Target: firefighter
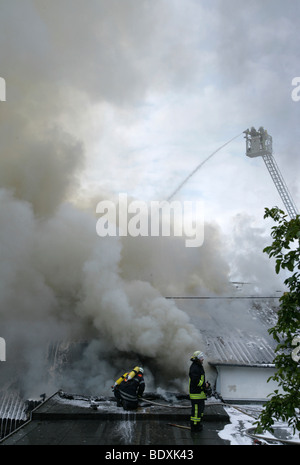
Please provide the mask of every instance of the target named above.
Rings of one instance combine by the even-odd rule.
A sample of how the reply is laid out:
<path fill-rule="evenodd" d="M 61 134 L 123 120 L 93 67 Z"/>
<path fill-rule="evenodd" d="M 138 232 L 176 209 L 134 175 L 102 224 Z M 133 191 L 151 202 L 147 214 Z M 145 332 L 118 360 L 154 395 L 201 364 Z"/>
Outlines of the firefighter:
<path fill-rule="evenodd" d="M 205 372 L 203 367 L 204 355 L 201 351 L 195 351 L 191 358 L 192 363 L 189 370 L 189 395 L 191 402 L 191 411 L 190 424 L 192 432 L 196 432 L 201 431 L 203 427 L 202 422 L 204 411 L 206 396 L 205 389 L 209 387 L 209 383 L 205 383 Z"/>
<path fill-rule="evenodd" d="M 117 400 L 117 406 L 122 406 L 126 410 L 133 410 L 137 409 L 139 400 L 142 396 L 145 388 L 145 383 L 143 375 L 144 371 L 142 367 L 136 367 L 130 372 L 126 373 L 120 378 L 116 382 L 113 387 L 113 391 L 115 396 Z"/>

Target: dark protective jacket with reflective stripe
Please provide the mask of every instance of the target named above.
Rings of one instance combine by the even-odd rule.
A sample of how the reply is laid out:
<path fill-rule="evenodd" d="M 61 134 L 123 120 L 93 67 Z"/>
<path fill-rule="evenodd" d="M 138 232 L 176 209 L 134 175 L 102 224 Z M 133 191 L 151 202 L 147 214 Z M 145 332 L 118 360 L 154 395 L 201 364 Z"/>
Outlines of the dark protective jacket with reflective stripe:
<path fill-rule="evenodd" d="M 205 374 L 204 369 L 201 363 L 196 361 L 193 361 L 190 367 L 189 374 L 189 393 L 190 399 L 196 400 L 197 399 L 206 399 L 206 395 L 204 390 L 205 386 Z"/>
<path fill-rule="evenodd" d="M 138 398 L 142 396 L 145 388 L 145 384 L 143 376 L 141 373 L 138 373 L 133 379 L 129 380 L 125 380 L 120 383 L 119 387 L 119 391 L 122 399 L 123 399 L 130 402 L 135 402 L 139 399 Z"/>

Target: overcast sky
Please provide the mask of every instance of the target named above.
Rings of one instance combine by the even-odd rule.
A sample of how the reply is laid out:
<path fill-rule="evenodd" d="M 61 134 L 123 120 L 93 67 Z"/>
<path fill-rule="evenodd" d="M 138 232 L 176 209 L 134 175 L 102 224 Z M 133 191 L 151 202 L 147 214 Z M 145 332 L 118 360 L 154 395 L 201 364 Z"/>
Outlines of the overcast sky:
<path fill-rule="evenodd" d="M 299 44 L 300 4 L 299 0 L 209 0 L 51 0 L 0 0 L 0 74 L 6 81 L 7 91 L 6 102 L 1 102 L 1 145 L 7 147 L 22 131 L 41 138 L 41 134 L 53 134 L 53 127 L 68 134 L 81 149 L 68 159 L 70 170 L 80 181 L 69 196 L 82 195 L 80 188 L 91 192 L 95 199 L 123 192 L 143 200 L 165 200 L 198 164 L 224 143 L 251 126 L 264 126 L 273 137 L 274 155 L 296 204 L 300 205 L 299 173 L 300 169 L 299 152 L 300 134 L 299 127 L 300 103 L 292 100 L 292 79 L 300 74 Z M 264 227 L 263 215 L 265 206 L 283 205 L 262 159 L 250 159 L 245 156 L 245 141 L 241 135 L 209 160 L 175 197 L 180 200 L 203 200 L 206 220 L 216 222 L 230 232 L 231 219 L 237 215 L 250 215 L 255 225 Z M 10 180 L 2 174 L 2 183 L 9 186 Z M 44 180 L 47 176 L 48 162 L 44 162 Z M 19 196 L 30 200 L 30 194 L 23 192 Z M 23 154 L 16 163 L 26 164 Z"/>

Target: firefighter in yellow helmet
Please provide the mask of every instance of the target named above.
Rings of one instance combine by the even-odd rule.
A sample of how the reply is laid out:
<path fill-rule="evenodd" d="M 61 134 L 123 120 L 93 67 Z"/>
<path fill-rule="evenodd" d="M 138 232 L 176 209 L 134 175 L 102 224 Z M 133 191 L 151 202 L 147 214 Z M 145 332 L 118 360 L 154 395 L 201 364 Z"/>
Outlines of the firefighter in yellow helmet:
<path fill-rule="evenodd" d="M 206 383 L 205 378 L 205 372 L 203 367 L 204 355 L 201 351 L 195 351 L 191 358 L 192 363 L 189 370 L 189 395 L 191 402 L 191 412 L 190 421 L 191 431 L 194 432 L 201 431 L 203 427 L 202 422 L 204 411 L 206 396 L 205 389 L 209 387 L 209 383 Z"/>
<path fill-rule="evenodd" d="M 126 410 L 133 410 L 137 409 L 139 400 L 142 396 L 145 388 L 145 383 L 143 375 L 144 369 L 141 367 L 136 366 L 131 372 L 125 373 L 116 381 L 113 387 L 113 391 L 115 396 L 117 400 L 117 406 L 121 406 Z"/>

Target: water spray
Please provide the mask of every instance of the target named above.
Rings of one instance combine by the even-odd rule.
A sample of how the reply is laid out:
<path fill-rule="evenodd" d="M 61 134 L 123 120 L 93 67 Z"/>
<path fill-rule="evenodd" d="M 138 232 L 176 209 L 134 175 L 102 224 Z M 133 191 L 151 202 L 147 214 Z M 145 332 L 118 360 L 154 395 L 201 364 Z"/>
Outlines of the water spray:
<path fill-rule="evenodd" d="M 231 139 L 227 142 L 221 146 L 210 155 L 195 168 L 180 184 L 168 198 L 167 200 L 170 201 L 177 193 L 188 181 L 204 164 L 218 152 L 223 148 L 226 146 L 241 135 L 244 133 L 242 132 L 236 136 Z"/>

